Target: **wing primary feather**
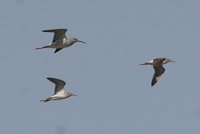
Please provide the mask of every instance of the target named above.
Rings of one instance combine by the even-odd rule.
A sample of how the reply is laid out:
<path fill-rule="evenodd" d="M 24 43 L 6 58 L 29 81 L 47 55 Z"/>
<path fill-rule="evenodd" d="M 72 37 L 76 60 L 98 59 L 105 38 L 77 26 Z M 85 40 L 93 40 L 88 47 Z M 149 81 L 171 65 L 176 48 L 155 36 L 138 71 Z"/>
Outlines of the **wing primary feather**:
<path fill-rule="evenodd" d="M 64 48 L 58 48 L 53 52 L 56 53 Z"/>
<path fill-rule="evenodd" d="M 64 89 L 65 84 L 66 85 L 65 81 L 64 81 L 60 79 L 48 77 L 47 79 L 55 84 L 55 89 L 54 94 L 55 94 L 61 90 Z"/>
<path fill-rule="evenodd" d="M 54 42 L 58 40 L 61 40 L 66 37 L 65 34 L 67 30 L 68 29 L 51 29 L 47 30 L 42 30 L 42 32 L 53 32 L 54 34 L 53 41 L 51 42 Z"/>

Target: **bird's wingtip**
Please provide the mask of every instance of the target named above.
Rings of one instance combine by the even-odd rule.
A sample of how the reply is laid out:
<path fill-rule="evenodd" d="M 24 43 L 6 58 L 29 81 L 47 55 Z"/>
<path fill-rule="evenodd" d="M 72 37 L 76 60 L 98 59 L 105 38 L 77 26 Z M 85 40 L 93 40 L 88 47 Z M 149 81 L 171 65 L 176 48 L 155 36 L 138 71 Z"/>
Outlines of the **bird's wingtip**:
<path fill-rule="evenodd" d="M 48 80 L 52 79 L 52 77 L 47 77 Z"/>
<path fill-rule="evenodd" d="M 39 47 L 37 48 L 35 48 L 35 50 L 42 49 Z"/>

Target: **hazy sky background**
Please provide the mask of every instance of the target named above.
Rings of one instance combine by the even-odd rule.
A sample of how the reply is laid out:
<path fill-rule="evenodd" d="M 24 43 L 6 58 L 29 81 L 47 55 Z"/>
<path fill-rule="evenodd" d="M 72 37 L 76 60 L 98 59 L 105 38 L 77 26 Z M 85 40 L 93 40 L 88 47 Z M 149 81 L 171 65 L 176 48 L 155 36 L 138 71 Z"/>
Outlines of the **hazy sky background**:
<path fill-rule="evenodd" d="M 0 129 L 2 134 L 200 134 L 200 99 L 199 72 L 200 64 L 199 60 L 200 40 L 200 1 L 196 0 L 77 0 L 1 0 L 0 5 L 0 32 L 1 40 L 0 59 L 1 63 L 0 70 L 1 91 L 0 104 Z M 67 34 L 72 37 L 76 37 L 88 43 L 86 44 L 78 43 L 55 54 L 53 49 L 33 50 L 36 48 L 47 44 L 52 41 L 53 34 L 40 32 L 41 30 L 54 28 L 68 28 Z M 54 85 L 45 77 L 54 77 L 62 79 L 67 82 L 66 89 L 80 96 L 64 100 L 46 103 L 40 103 L 39 100 L 45 98 L 53 93 Z M 150 86 L 151 81 L 154 71 L 151 66 L 140 67 L 139 64 L 157 57 L 169 57 L 177 62 L 165 65 L 166 72 L 157 84 L 153 87 Z"/>

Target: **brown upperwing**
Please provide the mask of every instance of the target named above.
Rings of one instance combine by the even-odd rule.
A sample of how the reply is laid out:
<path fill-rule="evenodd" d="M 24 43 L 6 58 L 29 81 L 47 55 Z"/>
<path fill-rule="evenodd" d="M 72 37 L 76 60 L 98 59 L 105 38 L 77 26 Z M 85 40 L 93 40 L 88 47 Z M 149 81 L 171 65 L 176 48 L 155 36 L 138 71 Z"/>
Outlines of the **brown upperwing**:
<path fill-rule="evenodd" d="M 154 64 L 155 66 L 159 66 L 162 65 L 162 64 L 165 59 L 166 58 L 156 58 L 158 59 L 154 59 Z"/>
<path fill-rule="evenodd" d="M 155 71 L 151 84 L 151 86 L 155 85 L 160 78 L 163 73 L 165 72 L 165 68 L 161 65 L 154 65 L 153 67 Z"/>

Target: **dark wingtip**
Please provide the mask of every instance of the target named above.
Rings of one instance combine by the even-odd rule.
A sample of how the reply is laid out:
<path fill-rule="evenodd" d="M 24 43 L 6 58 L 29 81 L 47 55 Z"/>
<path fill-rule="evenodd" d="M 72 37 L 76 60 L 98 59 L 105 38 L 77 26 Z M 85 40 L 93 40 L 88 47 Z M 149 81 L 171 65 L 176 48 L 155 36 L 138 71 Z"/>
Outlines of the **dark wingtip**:
<path fill-rule="evenodd" d="M 54 79 L 51 77 L 47 77 L 48 80 Z"/>
<path fill-rule="evenodd" d="M 152 87 L 158 82 L 156 82 L 152 81 L 151 86 Z"/>
<path fill-rule="evenodd" d="M 35 50 L 42 49 L 44 49 L 42 47 L 39 47 L 35 48 Z"/>
<path fill-rule="evenodd" d="M 64 48 L 57 48 L 54 52 L 54 54 L 63 49 Z"/>
<path fill-rule="evenodd" d="M 57 30 L 64 30 L 65 32 L 69 29 L 63 28 L 58 28 L 54 29 L 42 30 L 42 32 L 55 32 Z"/>
<path fill-rule="evenodd" d="M 54 53 L 55 54 L 59 51 L 55 50 Z"/>
<path fill-rule="evenodd" d="M 151 87 L 153 87 L 153 85 L 155 84 L 151 83 Z"/>
<path fill-rule="evenodd" d="M 52 79 L 54 78 L 48 77 L 47 78 L 48 80 L 52 82 Z"/>

